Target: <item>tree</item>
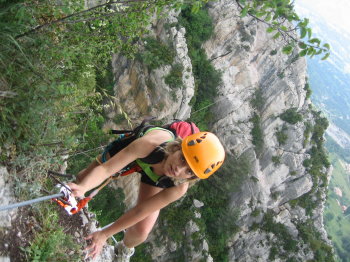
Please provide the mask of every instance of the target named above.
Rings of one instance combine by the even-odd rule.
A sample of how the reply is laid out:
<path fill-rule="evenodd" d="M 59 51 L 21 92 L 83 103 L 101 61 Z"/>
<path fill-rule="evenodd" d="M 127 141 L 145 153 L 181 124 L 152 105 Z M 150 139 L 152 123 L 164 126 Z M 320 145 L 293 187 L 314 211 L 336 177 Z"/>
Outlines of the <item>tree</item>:
<path fill-rule="evenodd" d="M 289 0 L 250 0 L 252 1 L 244 0 L 235 0 L 241 11 L 241 17 L 244 17 L 248 15 L 265 24 L 268 25 L 267 32 L 274 33 L 273 38 L 276 39 L 282 37 L 285 43 L 282 52 L 288 55 L 298 46 L 300 49 L 299 56 L 304 56 L 306 55 L 312 57 L 316 55 L 323 55 L 322 60 L 324 60 L 328 58 L 330 54 L 330 45 L 327 43 L 321 44 L 321 40 L 312 36 L 312 30 L 308 25 L 310 20 L 306 18 L 302 19 L 295 13 L 293 1 Z M 300 37 L 296 37 L 298 33 Z"/>

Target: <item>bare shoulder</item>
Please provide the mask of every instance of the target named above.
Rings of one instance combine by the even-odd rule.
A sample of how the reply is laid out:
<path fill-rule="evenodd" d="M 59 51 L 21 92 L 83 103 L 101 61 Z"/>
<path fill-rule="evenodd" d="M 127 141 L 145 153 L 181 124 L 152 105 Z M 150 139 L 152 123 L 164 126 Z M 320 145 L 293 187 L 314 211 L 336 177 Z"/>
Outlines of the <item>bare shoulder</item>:
<path fill-rule="evenodd" d="M 150 132 L 134 141 L 129 145 L 127 150 L 134 153 L 138 159 L 139 158 L 145 157 L 149 154 L 157 147 L 163 143 L 168 141 L 172 139 L 172 135 L 168 132 L 164 130 L 152 130 Z"/>
<path fill-rule="evenodd" d="M 174 201 L 180 198 L 185 195 L 188 189 L 189 184 L 187 183 L 182 183 L 182 184 L 172 187 L 168 188 L 163 191 L 165 196 L 169 198 L 169 200 Z"/>
<path fill-rule="evenodd" d="M 173 137 L 171 133 L 165 130 L 158 129 L 148 132 L 147 134 L 140 138 L 141 139 L 150 143 L 158 144 L 157 145 L 157 146 L 172 139 Z"/>

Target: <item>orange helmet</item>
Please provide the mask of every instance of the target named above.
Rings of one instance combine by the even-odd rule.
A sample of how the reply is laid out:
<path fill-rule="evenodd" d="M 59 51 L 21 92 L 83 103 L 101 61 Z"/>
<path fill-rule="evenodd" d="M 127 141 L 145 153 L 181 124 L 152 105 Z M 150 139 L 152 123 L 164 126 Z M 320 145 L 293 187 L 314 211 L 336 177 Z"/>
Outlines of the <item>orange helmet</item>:
<path fill-rule="evenodd" d="M 182 151 L 187 162 L 192 171 L 196 174 L 195 175 L 201 179 L 206 179 L 216 171 L 222 164 L 224 160 L 225 156 L 225 152 L 223 147 L 217 136 L 209 132 L 201 132 L 190 135 L 184 138 L 182 142 Z"/>

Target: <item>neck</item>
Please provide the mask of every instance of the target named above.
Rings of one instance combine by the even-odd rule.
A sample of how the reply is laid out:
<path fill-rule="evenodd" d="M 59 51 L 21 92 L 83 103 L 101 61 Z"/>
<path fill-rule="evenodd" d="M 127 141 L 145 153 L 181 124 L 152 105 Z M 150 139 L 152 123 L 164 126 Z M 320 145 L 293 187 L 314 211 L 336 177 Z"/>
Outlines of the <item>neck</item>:
<path fill-rule="evenodd" d="M 151 165 L 152 168 L 154 173 L 160 176 L 164 175 L 164 169 L 165 159 L 159 163 Z"/>

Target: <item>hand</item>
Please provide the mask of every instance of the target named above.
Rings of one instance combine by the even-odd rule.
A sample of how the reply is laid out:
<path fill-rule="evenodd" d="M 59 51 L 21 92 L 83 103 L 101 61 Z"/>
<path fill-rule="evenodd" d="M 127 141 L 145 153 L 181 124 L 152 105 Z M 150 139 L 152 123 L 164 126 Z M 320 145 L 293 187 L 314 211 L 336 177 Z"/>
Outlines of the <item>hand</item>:
<path fill-rule="evenodd" d="M 72 194 L 74 197 L 83 198 L 86 192 L 85 188 L 83 186 L 73 183 L 68 183 L 67 185 L 69 186 L 72 191 Z"/>
<path fill-rule="evenodd" d="M 107 238 L 103 232 L 104 231 L 97 231 L 85 238 L 86 240 L 90 240 L 92 241 L 91 245 L 90 245 L 85 248 L 85 252 L 86 250 L 88 254 L 88 257 L 92 257 L 94 259 L 101 251 L 103 247 L 106 242 Z"/>

